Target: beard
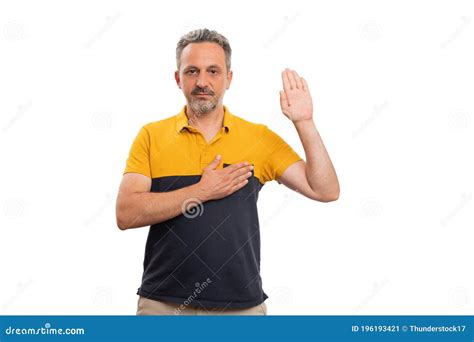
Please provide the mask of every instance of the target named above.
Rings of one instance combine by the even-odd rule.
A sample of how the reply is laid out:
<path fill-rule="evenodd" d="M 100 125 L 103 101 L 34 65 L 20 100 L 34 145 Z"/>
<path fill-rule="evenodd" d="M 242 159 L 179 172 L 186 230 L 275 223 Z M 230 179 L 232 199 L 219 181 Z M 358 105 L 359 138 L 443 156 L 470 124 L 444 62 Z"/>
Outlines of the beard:
<path fill-rule="evenodd" d="M 216 109 L 219 102 L 219 98 L 215 94 L 213 91 L 206 89 L 195 88 L 187 98 L 188 103 L 191 110 L 197 115 L 201 115 L 206 114 Z M 197 95 L 203 93 L 211 96 L 211 99 L 204 99 L 196 98 L 192 95 Z"/>
<path fill-rule="evenodd" d="M 213 98 L 209 100 L 194 99 L 192 98 L 188 101 L 190 107 L 195 114 L 199 115 L 206 114 L 212 111 L 216 108 L 218 104 L 218 100 L 217 98 Z"/>

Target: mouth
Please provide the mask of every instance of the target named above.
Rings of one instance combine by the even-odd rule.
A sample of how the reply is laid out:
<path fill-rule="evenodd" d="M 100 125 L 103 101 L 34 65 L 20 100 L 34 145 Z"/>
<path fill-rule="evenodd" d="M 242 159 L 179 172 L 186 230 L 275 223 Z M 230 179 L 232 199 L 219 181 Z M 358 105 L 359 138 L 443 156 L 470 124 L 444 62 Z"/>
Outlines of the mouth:
<path fill-rule="evenodd" d="M 194 96 L 201 97 L 209 97 L 212 95 L 208 94 L 200 93 L 198 94 L 194 94 Z"/>

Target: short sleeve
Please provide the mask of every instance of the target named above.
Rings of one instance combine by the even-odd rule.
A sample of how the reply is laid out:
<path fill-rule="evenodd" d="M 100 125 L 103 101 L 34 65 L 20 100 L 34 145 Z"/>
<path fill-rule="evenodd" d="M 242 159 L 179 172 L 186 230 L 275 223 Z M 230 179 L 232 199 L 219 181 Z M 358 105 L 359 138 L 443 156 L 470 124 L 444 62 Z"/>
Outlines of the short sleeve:
<path fill-rule="evenodd" d="M 293 148 L 284 141 L 281 137 L 266 126 L 264 126 L 262 137 L 263 143 L 265 147 L 265 152 L 263 163 L 262 174 L 264 182 L 274 180 L 280 177 L 289 166 L 298 161 L 303 160 Z"/>
<path fill-rule="evenodd" d="M 126 167 L 123 174 L 128 173 L 139 173 L 151 178 L 150 157 L 150 135 L 148 131 L 145 126 L 140 130 L 135 139 L 130 150 L 128 158 L 126 163 Z"/>

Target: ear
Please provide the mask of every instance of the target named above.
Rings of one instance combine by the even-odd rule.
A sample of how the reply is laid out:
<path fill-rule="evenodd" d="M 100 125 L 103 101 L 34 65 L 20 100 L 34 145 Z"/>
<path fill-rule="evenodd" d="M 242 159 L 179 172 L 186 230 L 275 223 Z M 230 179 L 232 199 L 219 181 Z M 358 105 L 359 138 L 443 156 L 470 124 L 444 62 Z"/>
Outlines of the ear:
<path fill-rule="evenodd" d="M 179 70 L 175 71 L 174 78 L 175 76 L 175 80 L 179 88 L 181 89 L 180 80 L 179 71 L 177 71 Z"/>
<path fill-rule="evenodd" d="M 227 74 L 227 83 L 226 90 L 229 89 L 232 79 L 233 75 L 233 71 L 231 70 L 229 70 Z"/>

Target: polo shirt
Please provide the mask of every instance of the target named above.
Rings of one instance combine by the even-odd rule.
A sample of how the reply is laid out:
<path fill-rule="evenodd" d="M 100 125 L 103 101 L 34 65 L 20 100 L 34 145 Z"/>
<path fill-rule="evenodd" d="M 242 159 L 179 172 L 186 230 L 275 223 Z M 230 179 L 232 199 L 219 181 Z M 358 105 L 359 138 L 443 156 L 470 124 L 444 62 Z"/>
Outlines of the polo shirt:
<path fill-rule="evenodd" d="M 258 194 L 265 183 L 281 176 L 288 166 L 302 159 L 283 139 L 265 125 L 249 122 L 233 114 L 224 106 L 223 128 L 208 142 L 199 130 L 188 123 L 185 105 L 179 114 L 142 126 L 132 145 L 124 173 L 139 173 L 152 179 L 150 192 L 166 192 L 176 190 L 199 182 L 204 168 L 214 160 L 217 154 L 223 156 L 218 169 L 244 161 L 254 165 L 249 181 L 243 188 L 224 198 L 200 203 L 192 209 L 184 209 L 182 214 L 163 222 L 151 225 L 146 242 L 142 282 L 137 292 L 140 296 L 152 299 L 208 308 L 244 308 L 258 305 L 268 298 L 262 287 L 260 272 L 260 236 L 257 206 Z"/>

